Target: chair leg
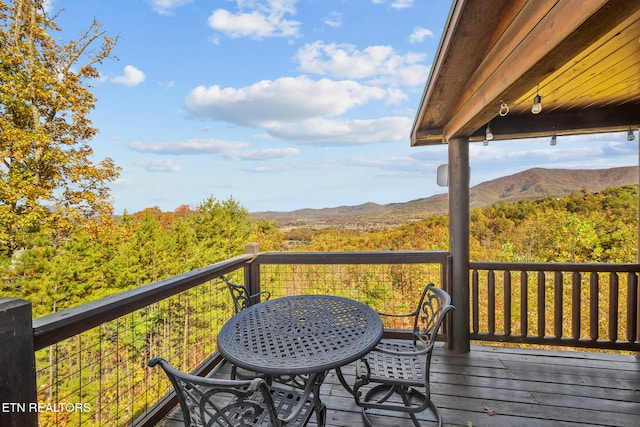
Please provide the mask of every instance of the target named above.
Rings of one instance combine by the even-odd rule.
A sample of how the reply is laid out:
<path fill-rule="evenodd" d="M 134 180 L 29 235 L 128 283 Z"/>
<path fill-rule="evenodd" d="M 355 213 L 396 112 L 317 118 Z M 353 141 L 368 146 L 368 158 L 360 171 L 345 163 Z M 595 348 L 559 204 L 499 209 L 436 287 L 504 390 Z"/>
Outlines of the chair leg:
<path fill-rule="evenodd" d="M 399 387 L 399 394 L 400 394 L 405 405 L 405 406 L 409 407 L 411 404 L 411 400 L 408 394 L 409 393 L 410 395 L 413 391 L 409 389 L 405 389 L 405 387 Z M 415 413 L 409 411 L 409 415 L 412 420 L 415 427 L 420 427 L 420 424 L 415 415 Z"/>
<path fill-rule="evenodd" d="M 427 399 L 425 394 L 418 390 L 412 387 L 406 387 L 395 385 L 381 384 L 372 388 L 364 395 L 363 400 L 365 404 L 369 403 L 371 407 L 368 408 L 364 406 L 361 407 L 361 413 L 363 421 L 366 427 L 374 427 L 374 425 L 369 417 L 371 415 L 370 410 L 375 409 L 394 412 L 407 413 L 411 419 L 415 427 L 419 427 L 423 425 L 433 425 L 433 421 L 422 421 L 418 420 L 415 414 L 425 411 L 431 412 L 435 418 L 435 423 L 440 427 L 442 426 L 442 419 L 437 407 L 431 400 Z M 410 407 L 412 400 L 418 399 L 421 402 L 427 402 L 427 406 L 423 411 L 415 410 L 404 410 L 398 407 L 396 409 L 383 407 L 384 403 L 388 401 L 394 394 L 398 394 L 406 407 Z M 381 405 L 376 408 L 375 405 Z"/>
<path fill-rule="evenodd" d="M 315 409 L 316 413 L 316 417 L 317 425 L 320 427 L 322 427 L 326 426 L 326 416 L 327 408 L 325 404 L 323 403 L 320 408 Z"/>
<path fill-rule="evenodd" d="M 382 397 L 375 399 L 375 403 L 379 404 L 385 402 L 392 396 L 396 393 L 396 387 L 391 385 L 379 385 L 374 387 L 365 394 L 364 399 L 365 402 L 370 402 L 374 400 L 374 396 L 383 392 L 385 393 L 382 396 Z"/>
<path fill-rule="evenodd" d="M 436 417 L 438 425 L 439 426 L 441 427 L 443 423 L 442 420 L 438 407 L 431 401 L 430 402 L 430 407 L 432 412 Z"/>
<path fill-rule="evenodd" d="M 327 408 L 325 404 L 320 399 L 320 388 L 323 381 L 327 373 L 325 372 L 318 375 L 315 379 L 310 377 L 306 381 L 313 381 L 312 387 L 312 391 L 313 395 L 316 414 L 316 418 L 318 427 L 326 427 L 326 416 Z"/>
<path fill-rule="evenodd" d="M 443 427 L 442 419 L 436 407 L 431 408 L 436 418 L 435 421 L 423 421 L 422 423 L 417 419 L 413 413 L 408 413 L 413 422 L 414 426 L 419 427 L 428 425 L 432 425 L 435 422 L 438 427 Z M 376 427 L 372 422 L 369 417 L 370 414 L 367 412 L 367 408 L 361 407 L 361 413 L 362 417 L 365 427 Z"/>
<path fill-rule="evenodd" d="M 234 380 L 236 379 L 237 369 L 235 365 L 233 363 L 231 366 L 230 380 Z"/>
<path fill-rule="evenodd" d="M 381 404 L 385 402 L 392 396 L 396 393 L 396 387 L 392 385 L 381 384 L 376 386 L 371 389 L 365 394 L 363 398 L 363 402 L 374 402 L 377 404 Z M 363 421 L 366 427 L 374 427 L 374 425 L 370 419 L 367 410 L 370 409 L 363 406 L 361 408 L 361 413 Z M 374 396 L 378 395 L 382 393 L 382 396 L 374 400 Z"/>

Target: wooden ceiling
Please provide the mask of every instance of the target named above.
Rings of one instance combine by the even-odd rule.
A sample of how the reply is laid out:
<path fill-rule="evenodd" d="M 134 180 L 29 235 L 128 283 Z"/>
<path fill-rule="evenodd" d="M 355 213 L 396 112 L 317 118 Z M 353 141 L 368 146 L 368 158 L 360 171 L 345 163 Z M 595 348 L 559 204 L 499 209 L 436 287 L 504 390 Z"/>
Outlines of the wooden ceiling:
<path fill-rule="evenodd" d="M 446 143 L 450 138 L 469 137 L 470 141 L 482 140 L 489 121 L 495 140 L 618 131 L 637 129 L 640 125 L 640 0 L 455 0 L 429 78 L 411 134 L 411 145 L 426 145 Z M 532 115 L 531 108 L 536 92 L 542 97 L 542 113 Z M 502 104 L 508 106 L 508 114 L 500 115 Z"/>

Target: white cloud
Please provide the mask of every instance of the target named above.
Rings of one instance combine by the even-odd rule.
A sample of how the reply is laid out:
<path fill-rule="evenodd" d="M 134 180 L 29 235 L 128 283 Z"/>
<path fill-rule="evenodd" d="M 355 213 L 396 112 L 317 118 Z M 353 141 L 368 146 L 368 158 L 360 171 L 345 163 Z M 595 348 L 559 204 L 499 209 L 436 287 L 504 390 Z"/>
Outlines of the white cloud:
<path fill-rule="evenodd" d="M 369 168 L 377 170 L 379 175 L 383 174 L 387 176 L 425 175 L 429 170 L 425 167 L 425 162 L 418 159 L 413 156 L 399 156 L 377 157 L 355 156 L 357 157 L 337 158 L 332 159 L 332 166 L 349 167 L 356 167 Z"/>
<path fill-rule="evenodd" d="M 113 185 L 124 187 L 132 187 L 135 185 L 135 181 L 134 181 L 130 179 L 124 178 L 121 176 L 117 178 L 113 181 Z"/>
<path fill-rule="evenodd" d="M 294 15 L 296 11 L 295 5 L 298 0 L 271 0 L 265 1 L 237 0 L 239 12 L 231 12 L 225 9 L 216 9 L 208 19 L 209 26 L 213 29 L 233 38 L 247 37 L 258 39 L 273 37 L 295 37 L 299 35 L 300 22 L 294 20 L 286 19 L 285 15 Z"/>
<path fill-rule="evenodd" d="M 414 1 L 416 0 L 393 0 L 391 3 L 391 7 L 397 9 L 401 9 L 413 7 Z M 372 0 L 373 5 L 374 4 L 382 4 L 386 3 L 386 0 Z"/>
<path fill-rule="evenodd" d="M 44 9 L 45 13 L 49 14 L 53 9 L 54 4 L 55 0 L 45 0 L 42 5 L 43 9 Z"/>
<path fill-rule="evenodd" d="M 191 139 L 193 140 L 180 141 L 147 143 L 139 141 L 130 142 L 129 147 L 137 152 L 150 153 L 161 155 L 186 155 L 215 154 L 225 159 L 234 160 L 257 160 L 261 161 L 281 159 L 290 157 L 299 153 L 299 149 L 295 148 L 271 148 L 255 149 L 249 148 L 249 144 L 245 142 L 208 139 Z"/>
<path fill-rule="evenodd" d="M 145 160 L 137 161 L 136 165 L 145 169 L 151 172 L 181 172 L 181 167 L 170 159 L 156 159 L 154 160 Z"/>
<path fill-rule="evenodd" d="M 434 32 L 426 28 L 420 27 L 416 27 L 413 31 L 409 38 L 410 43 L 414 44 L 417 43 L 423 42 L 426 37 L 430 37 L 433 38 L 434 36 Z"/>
<path fill-rule="evenodd" d="M 284 124 L 273 124 L 267 128 L 271 135 L 303 145 L 334 146 L 357 145 L 403 141 L 408 141 L 412 123 L 412 119 L 407 117 L 385 117 L 374 119 L 329 120 L 325 119 L 313 119 Z"/>
<path fill-rule="evenodd" d="M 338 27 L 342 26 L 342 15 L 340 12 L 336 11 L 331 11 L 324 20 L 324 23 L 329 26 L 334 27 Z"/>
<path fill-rule="evenodd" d="M 145 80 L 145 75 L 142 71 L 131 65 L 127 65 L 124 69 L 124 75 L 112 78 L 111 81 L 115 83 L 122 84 L 126 86 L 131 87 L 135 86 L 141 83 Z"/>
<path fill-rule="evenodd" d="M 609 142 L 602 146 L 602 153 L 599 157 L 607 157 L 611 158 L 622 157 L 626 157 L 631 156 L 637 152 L 637 146 L 634 148 L 634 144 L 630 144 L 626 141 L 622 141 L 618 142 Z"/>
<path fill-rule="evenodd" d="M 480 143 L 470 143 L 470 153 L 472 173 L 472 181 L 476 183 L 485 181 L 496 177 L 496 171 L 500 171 L 500 177 L 535 167 L 577 169 L 610 168 L 625 165 L 624 159 L 637 157 L 637 147 L 632 144 L 625 144 L 624 135 L 609 134 L 558 136 L 557 145 L 552 147 L 549 144 L 549 138 L 537 138 L 522 140 L 514 145 L 512 141 L 491 141 L 488 146 L 484 146 Z"/>
<path fill-rule="evenodd" d="M 270 175 L 274 173 L 283 172 L 305 170 L 300 167 L 293 167 L 289 165 L 284 166 L 286 165 L 271 163 L 267 165 L 262 165 L 255 167 L 253 167 L 246 170 L 251 171 L 249 172 L 268 174 Z"/>
<path fill-rule="evenodd" d="M 414 0 L 396 0 L 391 3 L 391 8 L 401 9 L 413 7 Z"/>
<path fill-rule="evenodd" d="M 327 79 L 313 80 L 305 76 L 283 78 L 273 81 L 265 80 L 243 88 L 222 88 L 218 86 L 205 87 L 201 86 L 194 88 L 185 100 L 186 108 L 193 117 L 225 121 L 235 124 L 263 129 L 269 137 L 291 141 L 296 144 L 325 146 L 338 145 L 355 145 L 408 140 L 412 121 L 407 117 L 384 117 L 372 119 L 339 119 L 335 118 L 357 107 L 362 106 L 372 101 L 383 101 L 393 103 L 406 100 L 406 95 L 398 90 L 365 85 L 349 80 L 338 81 Z"/>
<path fill-rule="evenodd" d="M 171 15 L 176 8 L 180 7 L 192 2 L 194 0 L 148 0 L 151 4 L 154 11 L 162 15 Z"/>
<path fill-rule="evenodd" d="M 302 71 L 339 78 L 358 79 L 369 80 L 373 82 L 397 85 L 423 85 L 427 78 L 429 67 L 422 62 L 426 59 L 426 54 L 410 52 L 404 54 L 398 53 L 392 46 L 370 46 L 361 51 L 352 45 L 346 44 L 324 43 L 320 41 L 307 44 L 297 51 L 296 57 Z"/>
<path fill-rule="evenodd" d="M 372 100 L 387 100 L 396 101 L 399 95 L 395 92 L 372 86 L 367 86 L 349 80 L 339 81 L 324 79 L 315 81 L 305 76 L 281 78 L 275 81 L 265 80 L 243 88 L 222 88 L 216 85 L 208 87 L 200 86 L 193 89 L 185 100 L 187 110 L 195 117 L 225 121 L 248 126 L 269 127 L 271 123 L 295 122 L 301 120 L 342 114 L 355 107 L 363 105 Z"/>
<path fill-rule="evenodd" d="M 258 160 L 262 161 L 271 160 L 276 160 L 290 157 L 299 154 L 300 150 L 296 148 L 267 148 L 263 149 L 254 149 L 230 151 L 223 154 L 222 157 L 231 160 Z"/>
<path fill-rule="evenodd" d="M 184 141 L 148 143 L 137 141 L 129 142 L 129 147 L 136 151 L 141 152 L 160 154 L 182 155 L 205 154 L 219 154 L 239 148 L 244 148 L 249 145 L 245 142 L 220 140 L 210 139 L 192 139 Z"/>

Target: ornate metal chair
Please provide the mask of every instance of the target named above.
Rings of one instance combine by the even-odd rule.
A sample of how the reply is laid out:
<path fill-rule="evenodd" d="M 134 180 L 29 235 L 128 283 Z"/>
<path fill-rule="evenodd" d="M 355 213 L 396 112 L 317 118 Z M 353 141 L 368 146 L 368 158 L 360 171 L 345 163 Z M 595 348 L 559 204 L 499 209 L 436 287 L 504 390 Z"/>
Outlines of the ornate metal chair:
<path fill-rule="evenodd" d="M 150 367 L 160 365 L 169 378 L 176 392 L 183 415 L 185 426 L 219 426 L 223 427 L 256 426 L 278 427 L 283 426 L 306 426 L 314 410 L 314 406 L 311 397 L 302 395 L 300 390 L 280 385 L 268 385 L 263 379 L 257 378 L 250 380 L 224 380 L 201 377 L 184 373 L 174 368 L 162 358 L 153 358 L 148 363 Z"/>
<path fill-rule="evenodd" d="M 226 276 L 219 276 L 227 285 L 231 295 L 236 313 L 258 302 L 259 302 L 261 296 L 265 296 L 267 300 L 271 297 L 269 291 L 263 291 L 256 294 L 250 295 L 246 286 L 231 282 Z"/>
<path fill-rule="evenodd" d="M 437 407 L 430 399 L 429 373 L 432 352 L 437 334 L 447 313 L 453 309 L 449 294 L 430 283 L 425 287 L 416 310 L 407 314 L 394 314 L 378 313 L 382 316 L 403 317 L 414 317 L 413 340 L 382 340 L 374 350 L 358 362 L 356 370 L 356 378 L 353 390 L 357 405 L 361 407 L 363 420 L 368 427 L 373 425 L 370 419 L 372 410 L 400 411 L 409 414 L 415 426 L 421 426 L 415 414 L 429 410 L 437 422 L 441 426 L 442 420 Z"/>
<path fill-rule="evenodd" d="M 226 283 L 232 298 L 234 304 L 235 312 L 236 313 L 260 301 L 260 297 L 264 296 L 267 301 L 271 297 L 270 293 L 267 291 L 262 291 L 256 294 L 250 295 L 248 288 L 244 285 L 233 283 L 224 275 L 219 277 Z M 231 379 L 236 379 L 237 376 L 244 379 L 253 378 L 260 376 L 256 373 L 242 370 L 239 371 L 235 365 L 231 365 Z"/>

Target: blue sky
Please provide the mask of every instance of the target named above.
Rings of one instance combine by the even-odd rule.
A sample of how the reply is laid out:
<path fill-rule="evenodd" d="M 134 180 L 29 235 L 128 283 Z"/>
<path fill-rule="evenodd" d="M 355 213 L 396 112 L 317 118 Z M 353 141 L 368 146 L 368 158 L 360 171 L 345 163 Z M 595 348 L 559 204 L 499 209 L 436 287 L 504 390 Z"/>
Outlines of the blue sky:
<path fill-rule="evenodd" d="M 57 20 L 64 39 L 76 39 L 95 17 L 110 37 L 120 37 L 113 53 L 119 59 L 106 61 L 100 66 L 101 78 L 91 82 L 98 103 L 90 117 L 99 131 L 92 143 L 97 160 L 110 156 L 122 170 L 120 178 L 111 185 L 115 213 L 134 212 L 154 205 L 168 212 L 183 204 L 194 206 L 211 196 L 221 200 L 232 197 L 251 212 L 270 210 L 280 211 L 341 206 L 373 202 L 381 204 L 402 202 L 447 192 L 436 184 L 436 168 L 447 161 L 446 146 L 410 147 L 409 134 L 452 2 L 442 0 L 54 0 L 47 2 L 52 13 L 62 10 Z M 638 144 L 627 142 L 625 133 L 558 138 L 558 145 L 551 147 L 548 140 L 493 141 L 487 146 L 474 142 L 470 148 L 472 185 L 535 167 L 585 169 L 637 165 Z"/>

